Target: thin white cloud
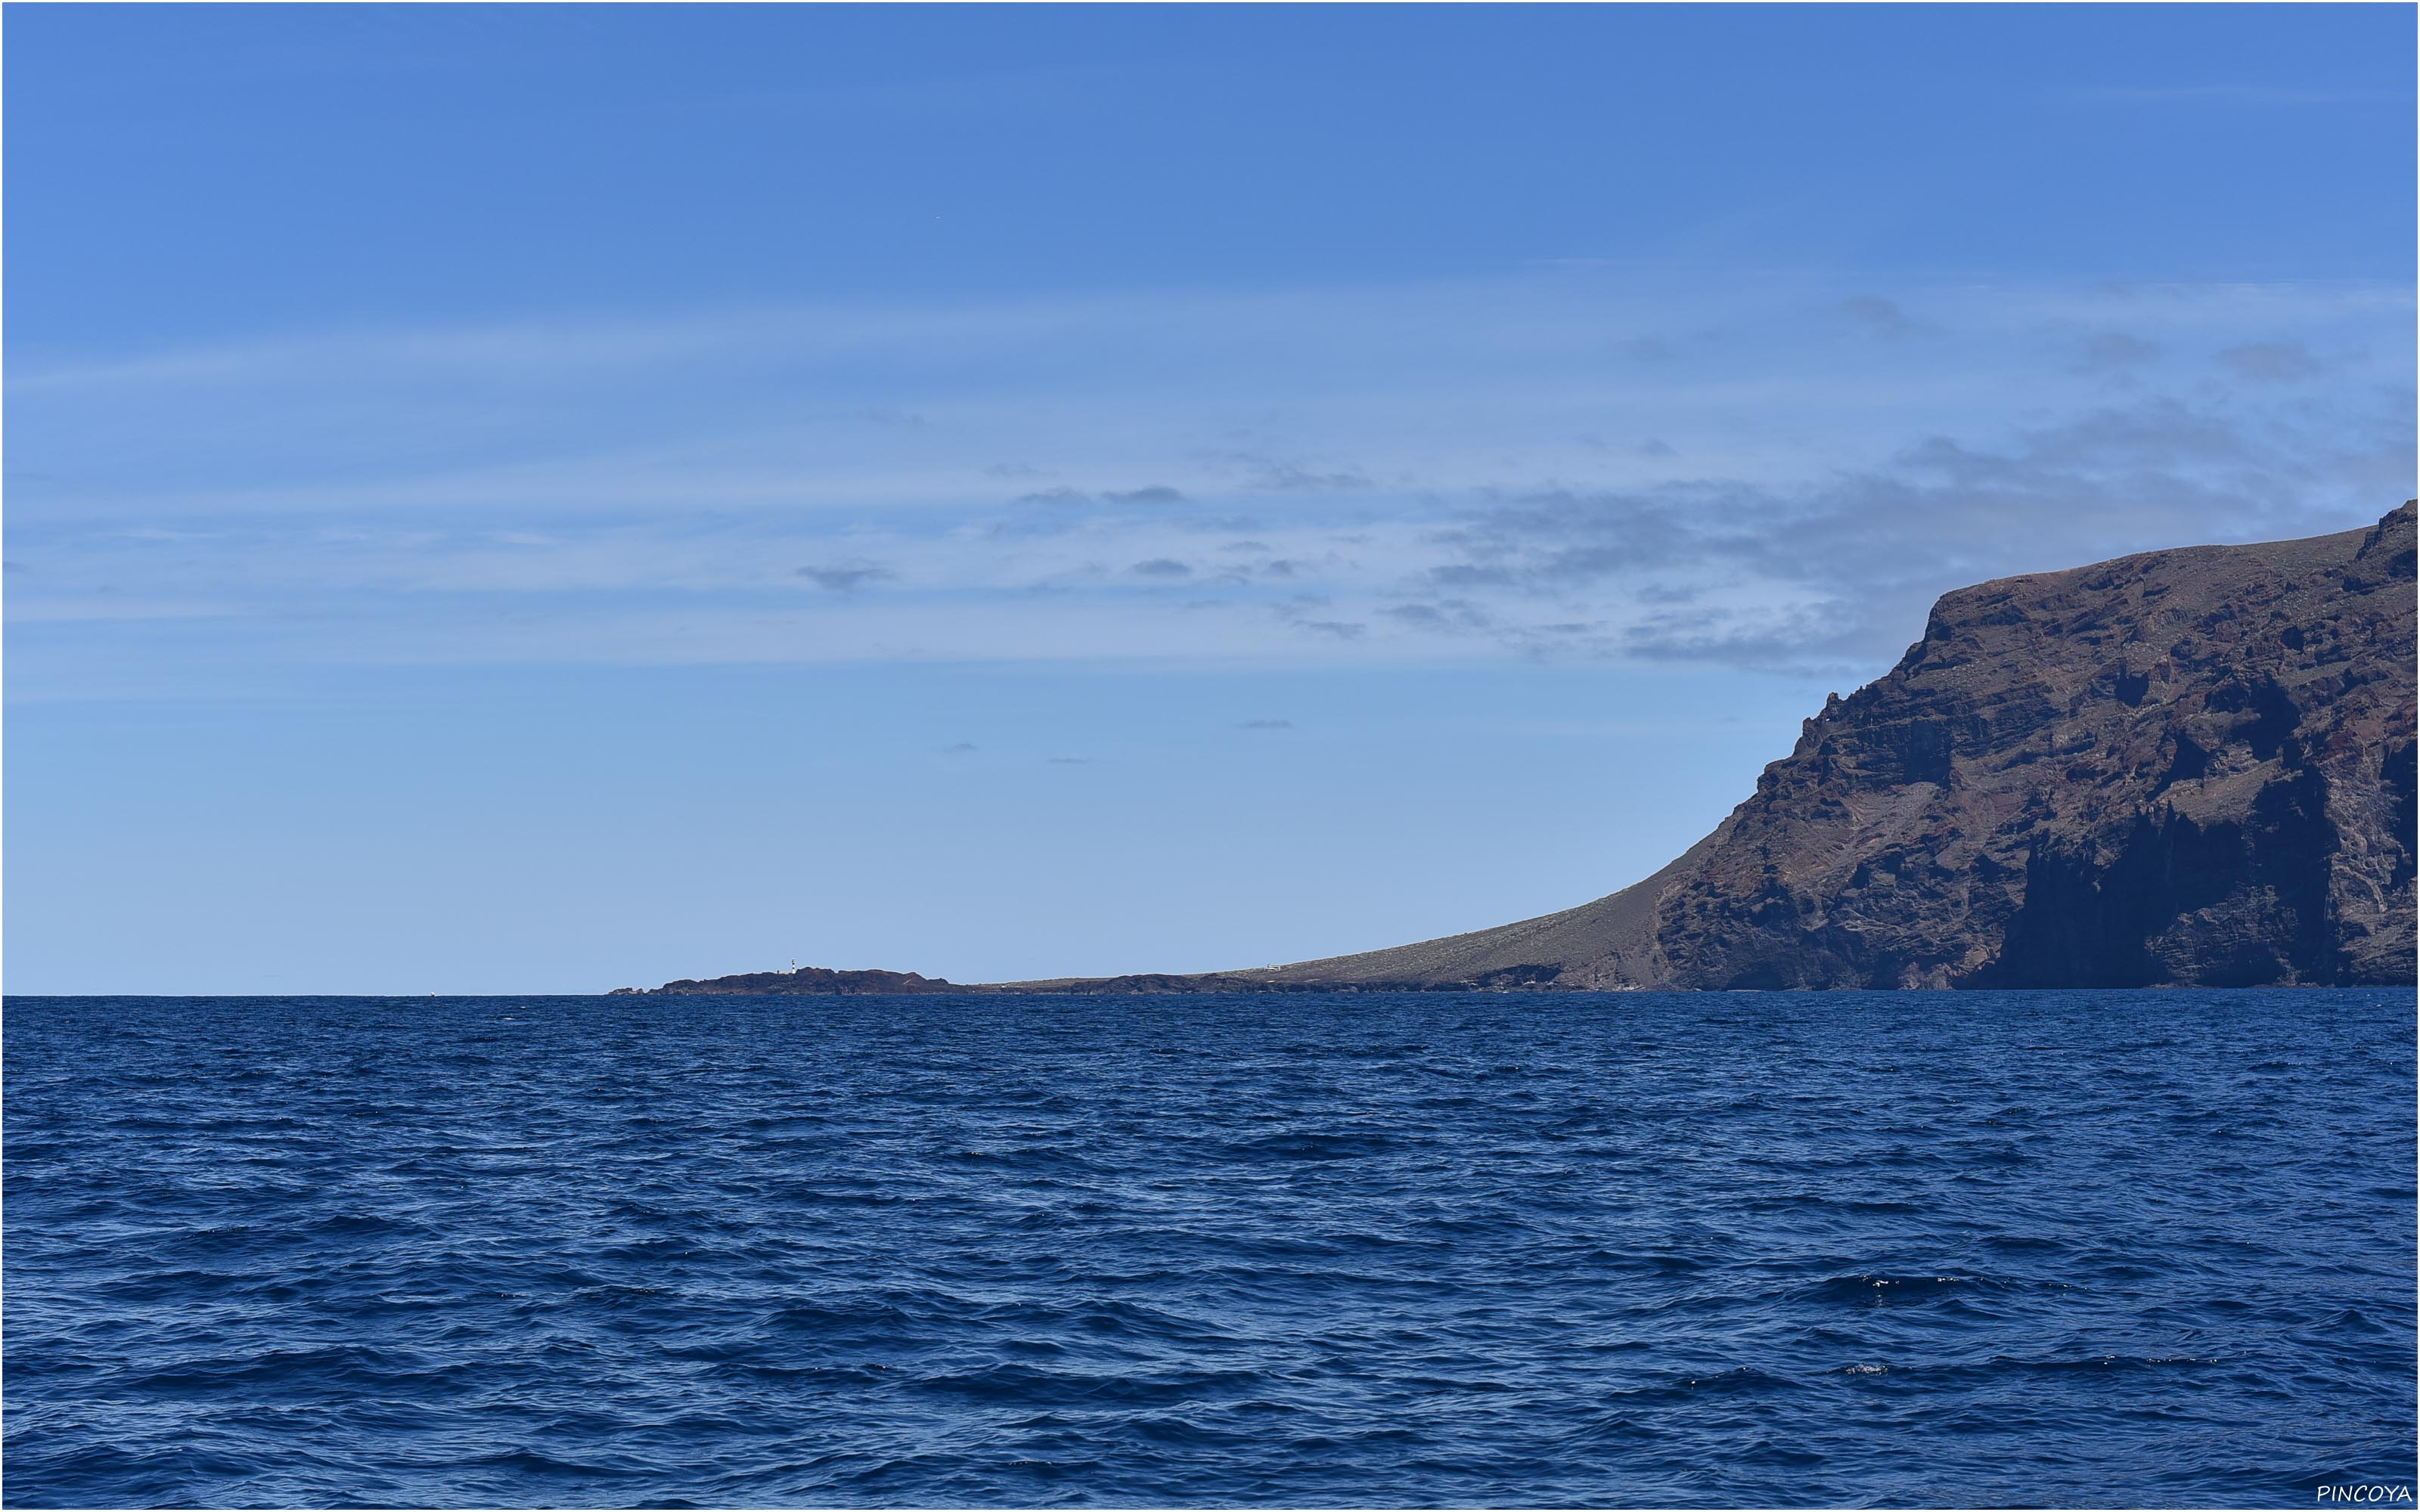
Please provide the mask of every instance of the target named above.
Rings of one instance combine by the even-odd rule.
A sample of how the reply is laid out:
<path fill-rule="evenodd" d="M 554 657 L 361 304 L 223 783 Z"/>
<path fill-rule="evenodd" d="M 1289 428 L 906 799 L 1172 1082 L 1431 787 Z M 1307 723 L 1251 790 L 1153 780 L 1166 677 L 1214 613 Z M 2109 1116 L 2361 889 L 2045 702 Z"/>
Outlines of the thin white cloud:
<path fill-rule="evenodd" d="M 10 670 L 106 671 L 136 651 L 206 673 L 239 659 L 688 661 L 1159 657 L 1350 661 L 1559 656 L 1888 659 L 1931 594 L 1967 580 L 2186 538 L 2226 539 L 2357 523 L 2409 493 L 2412 294 L 2369 285 L 2050 286 L 1946 283 L 1884 290 L 1778 277 L 1688 295 L 1631 270 L 1580 270 L 1458 285 L 1141 297 L 982 311 L 779 312 L 405 334 L 355 332 L 96 363 L 12 363 L 10 519 L 10 618 L 50 627 Z M 1627 347 L 1642 330 L 1690 332 L 1654 362 Z"/>

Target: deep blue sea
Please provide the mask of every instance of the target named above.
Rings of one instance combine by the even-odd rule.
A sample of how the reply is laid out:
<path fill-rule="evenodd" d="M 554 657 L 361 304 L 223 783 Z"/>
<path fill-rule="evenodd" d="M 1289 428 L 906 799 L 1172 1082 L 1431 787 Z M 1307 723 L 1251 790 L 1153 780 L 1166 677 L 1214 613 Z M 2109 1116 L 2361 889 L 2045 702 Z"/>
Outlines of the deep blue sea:
<path fill-rule="evenodd" d="M 5 1499 L 9 1505 L 275 1504 L 2313 1504 L 2321 1486 L 2410 1484 L 2415 1476 L 2414 999 L 2410 991 L 2169 993 L 1373 995 L 1155 998 L 8 999 L 5 1024 Z"/>

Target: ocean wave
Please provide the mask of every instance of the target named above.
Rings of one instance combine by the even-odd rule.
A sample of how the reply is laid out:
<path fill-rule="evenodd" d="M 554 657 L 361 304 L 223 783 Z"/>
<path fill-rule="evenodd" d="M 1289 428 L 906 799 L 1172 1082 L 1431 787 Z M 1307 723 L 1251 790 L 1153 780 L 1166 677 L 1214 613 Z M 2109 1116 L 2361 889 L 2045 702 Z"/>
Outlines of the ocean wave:
<path fill-rule="evenodd" d="M 5 1487 L 9 1504 L 1706 1504 L 2095 1503 L 2308 1505 L 2317 1477 L 2413 1478 L 2413 1025 L 2398 994 L 1766 995 L 1754 1003 L 1653 994 L 1140 999 L 658 1000 L 10 1000 L 8 1020 Z"/>

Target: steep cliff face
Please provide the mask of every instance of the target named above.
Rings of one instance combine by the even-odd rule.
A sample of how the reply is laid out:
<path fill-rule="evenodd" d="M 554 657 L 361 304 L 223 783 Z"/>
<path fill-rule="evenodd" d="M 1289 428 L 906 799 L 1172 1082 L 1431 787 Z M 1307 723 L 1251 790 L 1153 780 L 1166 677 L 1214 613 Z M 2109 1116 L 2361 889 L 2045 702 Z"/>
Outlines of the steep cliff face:
<path fill-rule="evenodd" d="M 1919 640 L 1888 674 L 1807 720 L 1796 748 L 1708 840 L 1652 879 L 1579 909 L 1468 935 L 1249 974 L 1270 985 L 1544 986 L 1560 988 L 2027 987 L 2405 982 L 2414 974 L 2414 528 L 2409 502 L 2368 530 L 2302 541 L 2155 552 L 2063 572 L 1998 580 L 1945 595 Z"/>
<path fill-rule="evenodd" d="M 2368 531 L 2301 542 L 2155 552 L 2071 571 L 1992 582 L 1945 596 L 1919 641 L 1891 673 L 1810 719 L 1794 752 L 1773 765 L 1699 866 L 1658 898 L 1655 939 L 1664 980 L 1690 986 L 2057 986 L 2410 981 L 2413 943 L 2413 518 L 2409 503 Z"/>
<path fill-rule="evenodd" d="M 1945 595 L 1917 642 L 1889 673 L 1807 720 L 1796 747 L 1715 831 L 1653 877 L 1580 907 L 1489 930 L 1357 955 L 1225 974 L 1051 980 L 970 990 L 1140 993 L 1296 990 L 1945 988 L 2411 983 L 2415 976 L 2414 505 L 2407 503 L 2369 529 L 2306 540 L 2153 552 L 2062 572 L 1996 580 Z M 675 992 L 969 991 L 888 973 L 820 974 L 917 985 L 738 979 L 670 984 Z"/>

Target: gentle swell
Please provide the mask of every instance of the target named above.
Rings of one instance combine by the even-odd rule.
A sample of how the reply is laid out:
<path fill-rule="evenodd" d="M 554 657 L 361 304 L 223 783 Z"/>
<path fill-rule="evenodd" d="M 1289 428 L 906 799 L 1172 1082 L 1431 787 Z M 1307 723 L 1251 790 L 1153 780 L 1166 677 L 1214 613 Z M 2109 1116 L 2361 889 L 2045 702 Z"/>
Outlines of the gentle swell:
<path fill-rule="evenodd" d="M 11 1505 L 230 1504 L 2311 1504 L 2316 1486 L 2413 1480 L 2413 1026 L 2408 993 L 2013 994 L 1101 998 L 10 1000 L 6 1033 L 5 1497 Z"/>

